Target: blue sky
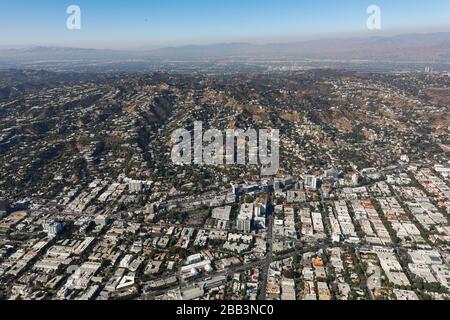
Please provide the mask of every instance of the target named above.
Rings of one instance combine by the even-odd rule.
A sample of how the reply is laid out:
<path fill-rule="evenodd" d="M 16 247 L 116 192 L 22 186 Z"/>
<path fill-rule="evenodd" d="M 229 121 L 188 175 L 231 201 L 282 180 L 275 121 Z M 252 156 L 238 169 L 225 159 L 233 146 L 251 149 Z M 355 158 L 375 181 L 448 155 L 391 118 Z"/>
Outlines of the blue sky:
<path fill-rule="evenodd" d="M 0 46 L 43 45 L 54 45 L 80 47 L 111 48 L 140 48 L 173 45 L 196 44 L 239 41 L 255 42 L 272 42 L 375 33 L 366 29 L 367 11 L 368 5 L 377 4 L 382 9 L 382 33 L 450 31 L 450 0 L 256 0 L 81 0 L 0 0 Z M 82 15 L 82 29 L 74 31 L 66 30 L 67 7 L 73 4 L 80 6 Z"/>

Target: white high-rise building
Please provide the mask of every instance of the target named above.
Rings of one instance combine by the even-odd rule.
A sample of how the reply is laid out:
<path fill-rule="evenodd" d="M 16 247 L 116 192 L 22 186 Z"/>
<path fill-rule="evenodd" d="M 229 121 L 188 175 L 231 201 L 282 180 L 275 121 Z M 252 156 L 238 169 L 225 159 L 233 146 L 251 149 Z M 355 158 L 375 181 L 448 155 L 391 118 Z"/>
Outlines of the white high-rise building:
<path fill-rule="evenodd" d="M 238 216 L 237 223 L 237 229 L 240 231 L 248 233 L 251 232 L 251 226 L 252 220 L 248 219 L 248 217 L 246 217 Z"/>
<path fill-rule="evenodd" d="M 303 176 L 304 182 L 304 184 L 306 188 L 317 189 L 318 183 L 317 178 L 315 176 L 311 175 L 305 175 Z"/>
<path fill-rule="evenodd" d="M 253 203 L 249 204 L 243 204 L 240 209 L 240 212 L 237 218 L 237 228 L 239 231 L 246 232 L 250 232 L 253 220 L 254 214 L 254 207 Z"/>
<path fill-rule="evenodd" d="M 43 223 L 43 230 L 50 236 L 55 236 L 59 234 L 63 229 L 63 224 L 60 222 L 45 222 L 47 223 Z"/>
<path fill-rule="evenodd" d="M 130 181 L 129 184 L 129 189 L 131 193 L 137 193 L 142 192 L 143 188 L 143 183 L 140 181 Z"/>

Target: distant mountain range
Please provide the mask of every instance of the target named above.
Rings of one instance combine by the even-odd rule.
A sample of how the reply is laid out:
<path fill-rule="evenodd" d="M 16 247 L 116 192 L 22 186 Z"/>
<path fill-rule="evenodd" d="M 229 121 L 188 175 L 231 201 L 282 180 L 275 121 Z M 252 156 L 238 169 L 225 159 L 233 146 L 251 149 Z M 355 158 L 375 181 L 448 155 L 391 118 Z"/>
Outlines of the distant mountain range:
<path fill-rule="evenodd" d="M 128 51 L 85 49 L 60 47 L 34 47 L 22 49 L 0 49 L 0 64 L 8 64 L 53 61 L 78 61 L 82 60 L 95 61 L 113 61 L 146 60 L 153 61 L 213 59 L 237 59 L 241 58 L 280 59 L 301 59 L 346 61 L 355 60 L 401 62 L 399 61 L 418 62 L 437 62 L 450 63 L 450 32 L 442 32 L 440 33 L 416 34 L 408 34 L 386 37 L 381 36 L 360 38 L 334 39 L 325 39 L 286 43 L 274 43 L 261 45 L 246 43 L 224 43 L 208 45 L 195 45 L 176 47 L 170 47 L 152 50 L 140 51 Z"/>
<path fill-rule="evenodd" d="M 450 62 L 450 32 L 444 33 L 420 34 L 409 34 L 387 37 L 354 38 L 342 39 L 325 39 L 286 43 L 277 43 L 258 45 L 243 43 L 216 44 L 204 46 L 190 46 L 165 48 L 149 52 L 149 54 L 168 58 L 202 58 L 206 57 L 219 58 L 225 57 L 229 58 L 236 57 L 282 58 L 346 60 L 417 61 L 431 61 Z"/>

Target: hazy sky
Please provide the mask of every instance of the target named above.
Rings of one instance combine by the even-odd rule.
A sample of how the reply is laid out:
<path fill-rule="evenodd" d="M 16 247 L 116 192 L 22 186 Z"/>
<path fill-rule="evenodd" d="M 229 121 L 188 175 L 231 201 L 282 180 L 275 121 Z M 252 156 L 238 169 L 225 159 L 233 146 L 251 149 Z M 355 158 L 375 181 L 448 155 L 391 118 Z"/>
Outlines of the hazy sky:
<path fill-rule="evenodd" d="M 368 16 L 366 10 L 369 5 L 378 5 L 382 11 L 382 32 L 387 33 L 445 31 L 450 31 L 450 0 L 253 0 L 71 0 L 0 0 L 0 47 L 24 45 L 56 45 L 61 46 L 107 48 L 133 48 L 236 41 L 265 42 L 287 41 L 298 39 L 356 34 L 368 34 L 376 32 L 367 30 L 366 23 Z M 81 8 L 81 30 L 68 31 L 66 27 L 67 7 L 74 4 Z"/>

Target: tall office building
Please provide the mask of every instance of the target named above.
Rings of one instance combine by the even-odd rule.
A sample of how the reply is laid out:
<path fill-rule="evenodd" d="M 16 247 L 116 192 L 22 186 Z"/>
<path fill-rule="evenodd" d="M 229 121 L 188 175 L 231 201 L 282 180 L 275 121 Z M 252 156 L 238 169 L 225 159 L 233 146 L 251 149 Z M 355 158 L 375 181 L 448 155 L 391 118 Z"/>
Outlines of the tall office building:
<path fill-rule="evenodd" d="M 316 177 L 312 175 L 304 175 L 303 180 L 304 178 L 304 184 L 306 188 L 317 189 L 317 182 L 318 182 Z"/>
<path fill-rule="evenodd" d="M 8 202 L 4 199 L 0 199 L 0 218 L 3 218 L 6 214 L 6 212 L 8 208 Z"/>
<path fill-rule="evenodd" d="M 240 209 L 240 212 L 237 218 L 237 226 L 236 226 L 239 231 L 246 232 L 251 232 L 251 228 L 253 220 L 254 214 L 254 207 L 253 203 L 249 204 L 243 204 Z"/>
<path fill-rule="evenodd" d="M 251 232 L 251 226 L 252 220 L 245 216 L 238 216 L 237 223 L 237 230 L 247 233 Z"/>
<path fill-rule="evenodd" d="M 0 197 L 0 211 L 6 211 L 8 206 L 8 204 L 6 200 L 5 199 L 1 199 Z"/>
<path fill-rule="evenodd" d="M 59 234 L 63 229 L 63 224 L 60 222 L 57 221 L 53 222 L 47 222 L 43 223 L 43 230 L 50 236 L 55 236 Z"/>

